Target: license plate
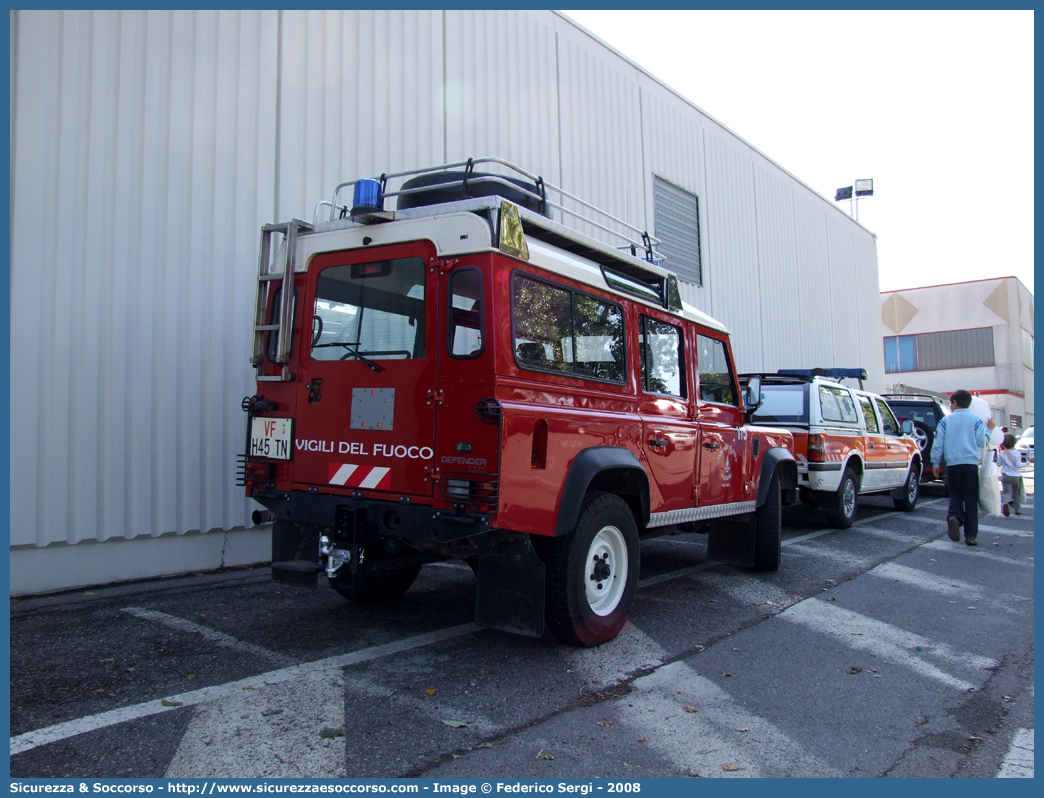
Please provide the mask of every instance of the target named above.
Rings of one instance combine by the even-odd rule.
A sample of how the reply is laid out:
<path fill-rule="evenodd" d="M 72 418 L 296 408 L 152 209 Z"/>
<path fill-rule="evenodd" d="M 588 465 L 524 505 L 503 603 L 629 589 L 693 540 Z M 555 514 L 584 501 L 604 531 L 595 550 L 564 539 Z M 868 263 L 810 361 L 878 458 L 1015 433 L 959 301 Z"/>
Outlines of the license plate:
<path fill-rule="evenodd" d="M 284 418 L 252 418 L 251 422 L 250 443 L 250 455 L 286 460 L 290 459 L 292 440 L 292 420 Z"/>

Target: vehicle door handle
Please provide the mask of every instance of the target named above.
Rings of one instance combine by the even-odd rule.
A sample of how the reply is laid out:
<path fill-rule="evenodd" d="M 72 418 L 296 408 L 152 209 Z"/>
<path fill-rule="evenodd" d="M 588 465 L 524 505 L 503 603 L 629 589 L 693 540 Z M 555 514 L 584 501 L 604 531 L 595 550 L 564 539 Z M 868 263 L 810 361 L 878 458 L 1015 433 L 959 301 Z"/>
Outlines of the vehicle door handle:
<path fill-rule="evenodd" d="M 870 449 L 874 449 L 875 447 L 874 443 L 870 442 L 872 443 L 869 443 L 869 447 Z"/>
<path fill-rule="evenodd" d="M 720 443 L 712 441 L 710 442 L 706 442 L 702 445 L 706 448 L 710 450 L 714 450 L 720 448 Z"/>
<path fill-rule="evenodd" d="M 656 447 L 667 446 L 669 442 L 668 440 L 651 438 L 648 442 L 650 445 Z"/>

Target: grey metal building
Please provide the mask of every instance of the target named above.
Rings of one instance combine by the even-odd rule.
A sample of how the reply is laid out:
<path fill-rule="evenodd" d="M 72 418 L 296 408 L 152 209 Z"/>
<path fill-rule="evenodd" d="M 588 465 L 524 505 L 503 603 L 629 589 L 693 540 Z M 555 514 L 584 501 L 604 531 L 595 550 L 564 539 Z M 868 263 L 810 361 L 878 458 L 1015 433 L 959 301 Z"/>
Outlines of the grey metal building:
<path fill-rule="evenodd" d="M 17 594 L 263 561 L 268 557 L 267 528 L 250 528 L 250 504 L 235 485 L 235 459 L 245 440 L 240 398 L 254 391 L 248 362 L 260 224 L 304 217 L 343 180 L 488 155 L 504 157 L 664 240 L 666 264 L 683 278 L 683 298 L 729 327 L 740 370 L 864 365 L 870 388 L 883 390 L 876 238 L 827 200 L 688 100 L 560 14 L 546 11 L 410 11 L 20 11 L 12 13 L 11 468 L 11 590 Z"/>

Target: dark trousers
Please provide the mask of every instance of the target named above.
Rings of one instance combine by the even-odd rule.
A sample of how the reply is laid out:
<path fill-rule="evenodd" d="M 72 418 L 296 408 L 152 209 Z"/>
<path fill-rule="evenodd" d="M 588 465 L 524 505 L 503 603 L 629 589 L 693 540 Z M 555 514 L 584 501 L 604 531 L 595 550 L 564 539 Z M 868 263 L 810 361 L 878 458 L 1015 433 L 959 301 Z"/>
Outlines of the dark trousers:
<path fill-rule="evenodd" d="M 966 539 L 977 539 L 978 525 L 979 477 L 978 464 L 947 466 L 947 477 L 950 496 L 948 516 L 955 516 L 963 523 Z"/>

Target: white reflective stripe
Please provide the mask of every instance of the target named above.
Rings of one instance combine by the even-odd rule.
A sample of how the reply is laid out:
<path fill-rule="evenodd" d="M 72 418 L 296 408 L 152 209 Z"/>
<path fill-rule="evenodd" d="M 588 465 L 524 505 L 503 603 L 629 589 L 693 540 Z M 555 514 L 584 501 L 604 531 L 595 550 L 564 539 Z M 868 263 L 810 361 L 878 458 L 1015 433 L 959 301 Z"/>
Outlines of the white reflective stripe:
<path fill-rule="evenodd" d="M 362 481 L 358 487 L 366 489 L 371 489 L 376 487 L 383 478 L 391 469 L 384 467 L 375 467 L 370 472 Z"/>
<path fill-rule="evenodd" d="M 343 464 L 330 480 L 328 484 L 343 486 L 358 467 L 357 465 L 347 464 Z"/>

